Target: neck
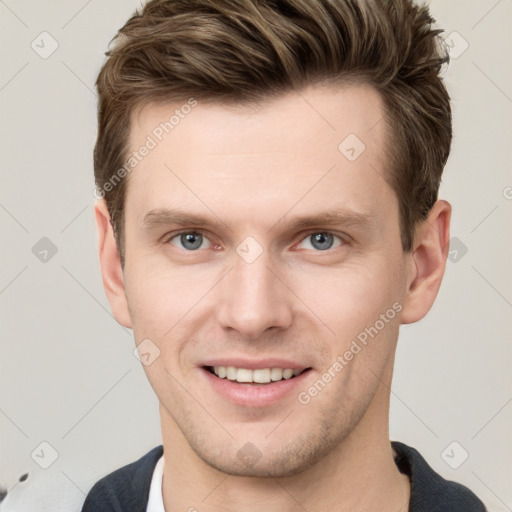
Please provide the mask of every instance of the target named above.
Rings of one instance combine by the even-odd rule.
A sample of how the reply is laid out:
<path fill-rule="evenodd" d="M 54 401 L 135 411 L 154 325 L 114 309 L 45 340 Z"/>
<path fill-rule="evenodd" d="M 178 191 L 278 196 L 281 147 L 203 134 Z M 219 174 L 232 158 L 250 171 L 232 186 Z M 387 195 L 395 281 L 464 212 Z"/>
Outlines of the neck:
<path fill-rule="evenodd" d="M 271 511 L 288 512 L 303 510 L 310 512 L 366 512 L 370 511 L 389 512 L 406 512 L 408 508 L 410 489 L 408 477 L 400 473 L 394 462 L 388 431 L 389 390 L 388 383 L 391 379 L 384 378 L 370 406 L 356 428 L 325 457 L 305 471 L 292 476 L 275 478 L 253 477 L 229 475 L 208 465 L 191 449 L 183 435 L 165 409 L 160 408 L 165 459 L 163 486 L 164 503 L 166 512 L 172 512 L 181 510 L 206 512 L 255 512 L 264 509 Z"/>

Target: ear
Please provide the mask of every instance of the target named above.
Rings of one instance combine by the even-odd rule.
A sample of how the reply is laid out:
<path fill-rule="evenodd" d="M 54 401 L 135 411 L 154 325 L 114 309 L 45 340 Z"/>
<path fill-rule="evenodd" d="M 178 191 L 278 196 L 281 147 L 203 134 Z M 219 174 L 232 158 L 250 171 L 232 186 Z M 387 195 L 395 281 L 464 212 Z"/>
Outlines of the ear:
<path fill-rule="evenodd" d="M 449 249 L 450 231 L 451 206 L 447 201 L 438 200 L 431 209 L 427 218 L 418 225 L 415 231 L 414 245 L 412 251 L 406 256 L 408 260 L 408 267 L 407 290 L 401 317 L 401 323 L 406 324 L 416 322 L 423 318 L 431 308 L 438 293 L 444 273 Z"/>
<path fill-rule="evenodd" d="M 128 328 L 132 328 L 132 324 L 130 316 L 125 292 L 123 271 L 113 230 L 110 216 L 105 199 L 97 200 L 95 207 L 95 216 L 98 234 L 98 242 L 99 256 L 103 285 L 115 319 L 122 325 Z"/>

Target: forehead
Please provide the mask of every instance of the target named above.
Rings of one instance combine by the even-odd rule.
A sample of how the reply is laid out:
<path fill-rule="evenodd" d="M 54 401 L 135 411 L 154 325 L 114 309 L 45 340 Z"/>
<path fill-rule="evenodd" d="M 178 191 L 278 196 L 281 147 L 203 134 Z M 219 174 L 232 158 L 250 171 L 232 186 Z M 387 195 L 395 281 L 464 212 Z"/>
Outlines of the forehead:
<path fill-rule="evenodd" d="M 132 111 L 129 147 L 135 149 L 143 136 L 150 135 L 158 145 L 169 145 L 188 139 L 192 142 L 199 142 L 204 151 L 211 148 L 219 152 L 224 149 L 232 155 L 239 141 L 246 147 L 252 142 L 254 149 L 261 153 L 265 152 L 289 150 L 294 153 L 305 153 L 308 149 L 321 150 L 318 138 L 324 139 L 324 147 L 331 147 L 345 135 L 352 133 L 369 145 L 377 142 L 385 125 L 380 123 L 385 113 L 381 95 L 371 86 L 366 84 L 311 85 L 301 90 L 287 92 L 277 97 L 251 104 L 227 104 L 203 101 L 192 98 L 176 102 L 162 103 L 150 102 Z M 314 145 L 309 144 L 305 147 L 297 146 L 297 142 L 305 138 L 313 139 Z M 222 123 L 222 130 L 211 130 L 215 125 L 219 128 Z"/>
<path fill-rule="evenodd" d="M 315 86 L 289 93 L 256 106 L 207 104 L 195 100 L 164 104 L 151 103 L 132 113 L 128 153 L 139 153 L 144 146 L 150 147 L 130 173 L 126 202 L 127 213 L 131 208 L 138 219 L 151 209 L 180 207 L 208 212 L 208 204 L 214 205 L 217 211 L 230 215 L 238 211 L 251 209 L 253 213 L 268 211 L 270 205 L 283 213 L 296 203 L 298 208 L 317 207 L 320 200 L 328 207 L 354 206 L 358 210 L 378 210 L 390 191 L 384 179 L 386 126 L 382 99 L 376 90 L 366 85 L 336 87 Z"/>

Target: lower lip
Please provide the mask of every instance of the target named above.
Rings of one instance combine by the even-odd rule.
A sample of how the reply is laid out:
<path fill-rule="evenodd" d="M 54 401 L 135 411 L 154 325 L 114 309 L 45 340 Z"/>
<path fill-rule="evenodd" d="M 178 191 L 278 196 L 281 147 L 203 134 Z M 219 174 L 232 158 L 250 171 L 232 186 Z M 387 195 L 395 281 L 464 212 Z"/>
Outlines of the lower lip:
<path fill-rule="evenodd" d="M 303 385 L 305 380 L 310 373 L 310 369 L 306 370 L 299 375 L 289 379 L 285 379 L 265 384 L 238 383 L 237 381 L 231 381 L 226 378 L 219 378 L 205 368 L 201 368 L 202 373 L 204 374 L 209 384 L 215 391 L 237 405 L 256 407 L 263 407 L 275 404 L 289 395 L 295 390 Z"/>

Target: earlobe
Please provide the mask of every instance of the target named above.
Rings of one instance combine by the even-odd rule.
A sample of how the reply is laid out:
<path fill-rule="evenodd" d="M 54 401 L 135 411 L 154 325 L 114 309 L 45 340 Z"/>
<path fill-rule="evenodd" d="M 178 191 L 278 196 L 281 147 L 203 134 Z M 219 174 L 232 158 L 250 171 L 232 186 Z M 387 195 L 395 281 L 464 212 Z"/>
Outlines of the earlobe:
<path fill-rule="evenodd" d="M 98 244 L 99 256 L 103 285 L 115 319 L 122 325 L 128 328 L 132 328 L 132 325 L 125 292 L 123 271 L 111 222 L 110 215 L 105 200 L 102 199 L 97 201 L 95 208 L 95 217 L 98 234 Z"/>
<path fill-rule="evenodd" d="M 426 220 L 420 223 L 416 228 L 414 246 L 408 257 L 409 271 L 405 301 L 401 317 L 401 323 L 406 324 L 416 322 L 423 318 L 431 308 L 439 291 L 444 273 L 449 249 L 450 231 L 451 206 L 447 201 L 438 200 L 431 209 Z"/>

